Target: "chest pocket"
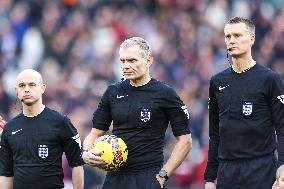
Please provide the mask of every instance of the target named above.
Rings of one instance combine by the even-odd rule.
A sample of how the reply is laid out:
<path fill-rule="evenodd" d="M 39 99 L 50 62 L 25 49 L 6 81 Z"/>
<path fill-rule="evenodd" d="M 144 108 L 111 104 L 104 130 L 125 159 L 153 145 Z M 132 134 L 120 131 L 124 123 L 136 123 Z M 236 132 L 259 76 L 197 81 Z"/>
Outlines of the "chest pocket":
<path fill-rule="evenodd" d="M 226 88 L 221 90 L 219 90 L 217 91 L 216 96 L 218 104 L 219 110 L 220 110 L 220 114 L 227 113 L 229 112 L 231 104 L 230 102 L 231 100 L 231 90 L 230 92 L 229 87 Z"/>
<path fill-rule="evenodd" d="M 28 157 L 26 153 L 27 145 L 27 137 L 24 135 L 18 136 L 20 135 L 11 135 L 11 138 L 9 140 L 9 144 L 13 152 L 15 158 L 15 162 L 16 164 L 21 163 L 25 163 Z"/>
<path fill-rule="evenodd" d="M 112 105 L 111 112 L 112 117 L 113 121 L 113 124 L 116 125 L 120 125 L 127 124 L 127 123 L 129 119 L 129 105 L 130 107 L 129 103 L 128 103 L 124 101 L 124 102 L 119 103 L 115 103 Z"/>

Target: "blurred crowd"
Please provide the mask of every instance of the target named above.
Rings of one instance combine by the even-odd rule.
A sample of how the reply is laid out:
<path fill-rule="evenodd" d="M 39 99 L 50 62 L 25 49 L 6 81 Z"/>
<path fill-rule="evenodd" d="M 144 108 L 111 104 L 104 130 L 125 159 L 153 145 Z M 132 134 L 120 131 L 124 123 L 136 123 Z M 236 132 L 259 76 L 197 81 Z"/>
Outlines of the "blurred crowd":
<path fill-rule="evenodd" d="M 260 64 L 266 65 L 279 73 L 284 81 L 284 0 L 133 0 L 0 0 L 0 113 L 7 121 L 21 111 L 20 102 L 16 100 L 14 89 L 16 75 L 25 68 L 32 68 L 41 72 L 47 87 L 43 102 L 48 106 L 68 115 L 78 130 L 83 140 L 92 127 L 92 115 L 97 106 L 101 96 L 109 84 L 119 81 L 123 77 L 120 69 L 118 51 L 120 43 L 126 38 L 134 36 L 140 36 L 144 38 L 151 44 L 154 56 L 154 63 L 151 67 L 151 75 L 156 78 L 174 87 L 188 107 L 190 115 L 190 123 L 193 139 L 193 148 L 187 159 L 177 170 L 168 183 L 168 189 L 203 189 L 203 173 L 206 165 L 208 144 L 208 111 L 207 106 L 209 81 L 212 75 L 230 66 L 224 43 L 223 28 L 229 18 L 236 16 L 248 17 L 256 23 L 256 42 L 253 47 L 253 57 Z M 85 189 L 100 189 L 105 173 L 97 169 L 85 166 Z M 170 128 L 166 137 L 165 158 L 170 154 L 175 140 L 171 135 Z M 70 183 L 70 170 L 64 165 L 66 189 Z"/>

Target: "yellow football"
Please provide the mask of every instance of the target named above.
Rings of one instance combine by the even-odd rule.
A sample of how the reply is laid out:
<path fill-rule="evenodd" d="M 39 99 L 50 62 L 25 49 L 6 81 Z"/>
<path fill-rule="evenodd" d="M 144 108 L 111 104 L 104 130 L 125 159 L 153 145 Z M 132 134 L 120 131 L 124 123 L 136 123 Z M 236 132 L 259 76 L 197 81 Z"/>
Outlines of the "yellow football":
<path fill-rule="evenodd" d="M 114 135 L 106 135 L 99 137 L 94 143 L 92 151 L 97 152 L 102 152 L 102 153 L 101 157 L 106 160 L 109 164 L 104 170 L 107 171 L 112 171 L 116 170 L 124 165 L 124 164 L 127 160 L 128 153 L 127 146 L 124 141 L 120 138 Z"/>

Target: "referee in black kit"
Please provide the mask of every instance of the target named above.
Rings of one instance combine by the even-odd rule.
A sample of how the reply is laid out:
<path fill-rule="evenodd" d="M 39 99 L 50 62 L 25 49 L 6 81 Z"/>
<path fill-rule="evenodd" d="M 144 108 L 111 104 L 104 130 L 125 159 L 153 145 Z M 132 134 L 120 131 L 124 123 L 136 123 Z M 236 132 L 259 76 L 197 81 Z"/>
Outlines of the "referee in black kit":
<path fill-rule="evenodd" d="M 210 82 L 209 97 L 209 136 L 210 136 L 207 168 L 205 174 L 205 189 L 271 189 L 273 183 L 277 166 L 284 163 L 284 88 L 279 76 L 274 71 L 259 64 L 254 61 L 251 55 L 251 48 L 255 41 L 255 25 L 249 20 L 244 18 L 236 17 L 229 20 L 224 29 L 226 46 L 229 54 L 232 58 L 232 66 L 220 73 L 212 77 Z M 276 147 L 278 152 L 278 163 L 274 154 Z"/>
<path fill-rule="evenodd" d="M 120 170 L 113 172 L 108 172 L 102 189 L 156 189 L 165 188 L 165 182 L 186 157 L 191 148 L 191 137 L 188 125 L 189 114 L 186 107 L 173 89 L 167 85 L 157 80 L 150 77 L 149 68 L 153 61 L 152 53 L 147 41 L 139 37 L 133 37 L 125 40 L 121 45 L 119 53 L 122 70 L 126 80 L 120 82 L 114 85 L 110 85 L 104 94 L 98 107 L 94 114 L 93 121 L 93 128 L 84 141 L 84 150 L 90 150 L 95 140 L 100 136 L 104 135 L 113 121 L 113 134 L 123 139 L 126 143 L 128 147 L 129 153 L 127 162 Z M 163 166 L 163 152 L 165 132 L 170 122 L 173 133 L 177 140 L 177 142 L 168 161 Z M 83 158 L 87 164 L 94 166 L 101 167 L 107 165 L 98 154 L 93 154 L 89 151 L 83 153 Z"/>
<path fill-rule="evenodd" d="M 64 151 L 69 164 L 72 168 L 72 180 L 74 189 L 83 189 L 83 161 L 81 157 L 81 143 L 80 138 L 75 128 L 67 117 L 62 115 L 57 112 L 46 107 L 42 103 L 42 95 L 47 87 L 43 83 L 41 75 L 37 71 L 30 69 L 26 69 L 18 75 L 16 83 L 16 89 L 17 95 L 22 104 L 23 112 L 18 115 L 5 125 L 1 138 L 0 159 L 0 189 L 62 189 L 64 186 L 63 182 L 62 155 Z"/>

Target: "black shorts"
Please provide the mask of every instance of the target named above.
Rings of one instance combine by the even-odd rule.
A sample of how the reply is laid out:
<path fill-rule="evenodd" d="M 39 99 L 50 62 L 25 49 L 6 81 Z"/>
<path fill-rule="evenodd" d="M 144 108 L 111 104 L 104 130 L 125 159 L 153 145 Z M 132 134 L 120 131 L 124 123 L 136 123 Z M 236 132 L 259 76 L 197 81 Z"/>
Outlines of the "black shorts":
<path fill-rule="evenodd" d="M 15 181 L 13 184 L 13 189 L 63 189 L 63 185 L 62 187 L 50 184 L 44 184 L 46 183 L 40 184 L 31 184 L 27 185 L 15 184 Z"/>
<path fill-rule="evenodd" d="M 239 161 L 220 161 L 218 169 L 217 182 L 217 189 L 271 189 L 273 184 L 275 180 L 275 176 L 277 165 L 277 161 L 275 155 L 269 155 L 252 159 Z"/>
<path fill-rule="evenodd" d="M 102 189 L 161 189 L 161 187 L 159 183 L 156 178 L 156 174 L 160 171 L 160 167 L 156 167 L 156 168 L 145 169 L 145 170 L 133 173 L 134 172 L 129 172 L 125 173 L 121 172 L 111 172 L 107 173 Z"/>

